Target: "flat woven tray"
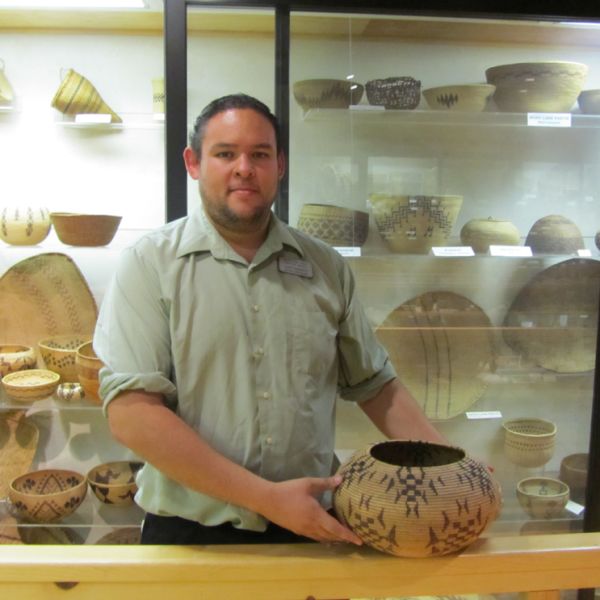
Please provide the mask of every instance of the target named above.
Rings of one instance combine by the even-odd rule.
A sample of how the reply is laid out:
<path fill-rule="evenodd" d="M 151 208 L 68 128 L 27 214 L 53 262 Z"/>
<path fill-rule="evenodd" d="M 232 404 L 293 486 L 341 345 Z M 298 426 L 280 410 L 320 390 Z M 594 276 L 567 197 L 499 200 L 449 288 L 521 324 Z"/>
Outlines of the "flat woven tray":
<path fill-rule="evenodd" d="M 41 339 L 62 334 L 82 334 L 91 337 L 97 318 L 97 306 L 89 287 L 81 272 L 70 257 L 61 253 L 44 253 L 26 259 L 11 266 L 0 279 L 0 330 L 3 343 L 13 343 L 32 346 L 37 351 L 37 344 Z"/>
<path fill-rule="evenodd" d="M 505 317 L 503 331 L 503 338 L 511 349 L 541 367 L 558 372 L 571 373 L 591 371 L 595 364 L 598 311 L 598 291 L 600 287 L 600 260 L 573 258 L 554 265 L 537 274 L 523 287 L 514 300 Z"/>
<path fill-rule="evenodd" d="M 8 496 L 9 485 L 12 479 L 29 471 L 37 449 L 39 437 L 39 430 L 32 420 L 26 417 L 24 409 L 14 411 L 0 412 L 0 501 Z"/>
<path fill-rule="evenodd" d="M 436 291 L 423 294 L 408 301 L 394 309 L 376 330 L 376 335 L 387 349 L 391 360 L 401 380 L 415 398 L 430 419 L 448 419 L 461 414 L 481 397 L 487 386 L 483 376 L 494 368 L 494 347 L 491 322 L 482 309 L 463 296 L 448 291 Z"/>

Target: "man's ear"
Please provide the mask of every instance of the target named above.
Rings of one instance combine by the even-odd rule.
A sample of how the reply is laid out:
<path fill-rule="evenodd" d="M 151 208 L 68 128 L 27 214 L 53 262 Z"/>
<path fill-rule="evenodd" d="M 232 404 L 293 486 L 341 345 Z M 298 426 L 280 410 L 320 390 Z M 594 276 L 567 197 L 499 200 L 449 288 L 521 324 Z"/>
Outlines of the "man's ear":
<path fill-rule="evenodd" d="M 277 158 L 278 164 L 278 177 L 280 181 L 283 177 L 285 173 L 286 167 L 286 161 L 284 153 L 280 151 Z"/>
<path fill-rule="evenodd" d="M 185 148 L 183 153 L 183 157 L 185 164 L 186 169 L 191 178 L 196 180 L 199 179 L 200 167 L 200 160 L 193 149 L 189 146 Z"/>

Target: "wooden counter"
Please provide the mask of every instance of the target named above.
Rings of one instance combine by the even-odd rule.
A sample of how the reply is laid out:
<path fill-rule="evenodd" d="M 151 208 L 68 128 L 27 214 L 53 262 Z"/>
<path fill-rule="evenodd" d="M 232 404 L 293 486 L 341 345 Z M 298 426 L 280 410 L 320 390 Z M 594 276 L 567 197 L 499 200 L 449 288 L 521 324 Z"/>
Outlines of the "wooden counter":
<path fill-rule="evenodd" d="M 186 547 L 176 546 L 0 546 L 0 596 L 7 599 L 52 600 L 56 598 L 112 600 L 184 600 L 188 598 L 203 600 L 292 600 L 480 593 L 528 592 L 536 600 L 550 600 L 558 597 L 558 590 L 600 587 L 600 533 L 499 537 L 479 540 L 461 554 L 437 558 L 409 559 L 388 556 L 366 548 L 355 549 L 345 546 L 303 545 L 286 545 Z"/>

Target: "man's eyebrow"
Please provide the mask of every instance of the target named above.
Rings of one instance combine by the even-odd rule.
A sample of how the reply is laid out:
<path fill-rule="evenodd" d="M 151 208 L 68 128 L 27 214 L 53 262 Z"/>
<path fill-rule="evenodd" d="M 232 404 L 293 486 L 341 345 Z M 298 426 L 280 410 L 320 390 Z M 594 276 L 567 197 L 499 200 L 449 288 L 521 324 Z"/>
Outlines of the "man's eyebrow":
<path fill-rule="evenodd" d="M 229 149 L 238 147 L 238 145 L 230 143 L 222 142 L 217 142 L 211 146 L 211 149 Z M 275 147 L 270 143 L 265 142 L 263 143 L 259 143 L 252 146 L 253 148 L 258 149 L 272 149 Z"/>

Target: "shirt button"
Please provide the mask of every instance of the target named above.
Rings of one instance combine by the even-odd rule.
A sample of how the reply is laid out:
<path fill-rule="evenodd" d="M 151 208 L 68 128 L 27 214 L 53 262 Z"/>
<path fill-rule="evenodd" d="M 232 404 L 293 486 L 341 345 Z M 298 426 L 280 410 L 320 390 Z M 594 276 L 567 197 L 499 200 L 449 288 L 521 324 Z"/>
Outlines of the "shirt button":
<path fill-rule="evenodd" d="M 260 308 L 258 304 L 257 306 L 256 304 L 252 306 L 252 311 L 256 313 L 259 312 Z"/>
<path fill-rule="evenodd" d="M 270 397 L 271 396 L 269 392 L 264 392 L 262 395 L 263 398 L 268 400 Z"/>
<path fill-rule="evenodd" d="M 266 438 L 266 443 L 267 445 L 271 445 L 273 441 L 271 436 L 270 438 L 270 436 Z"/>

